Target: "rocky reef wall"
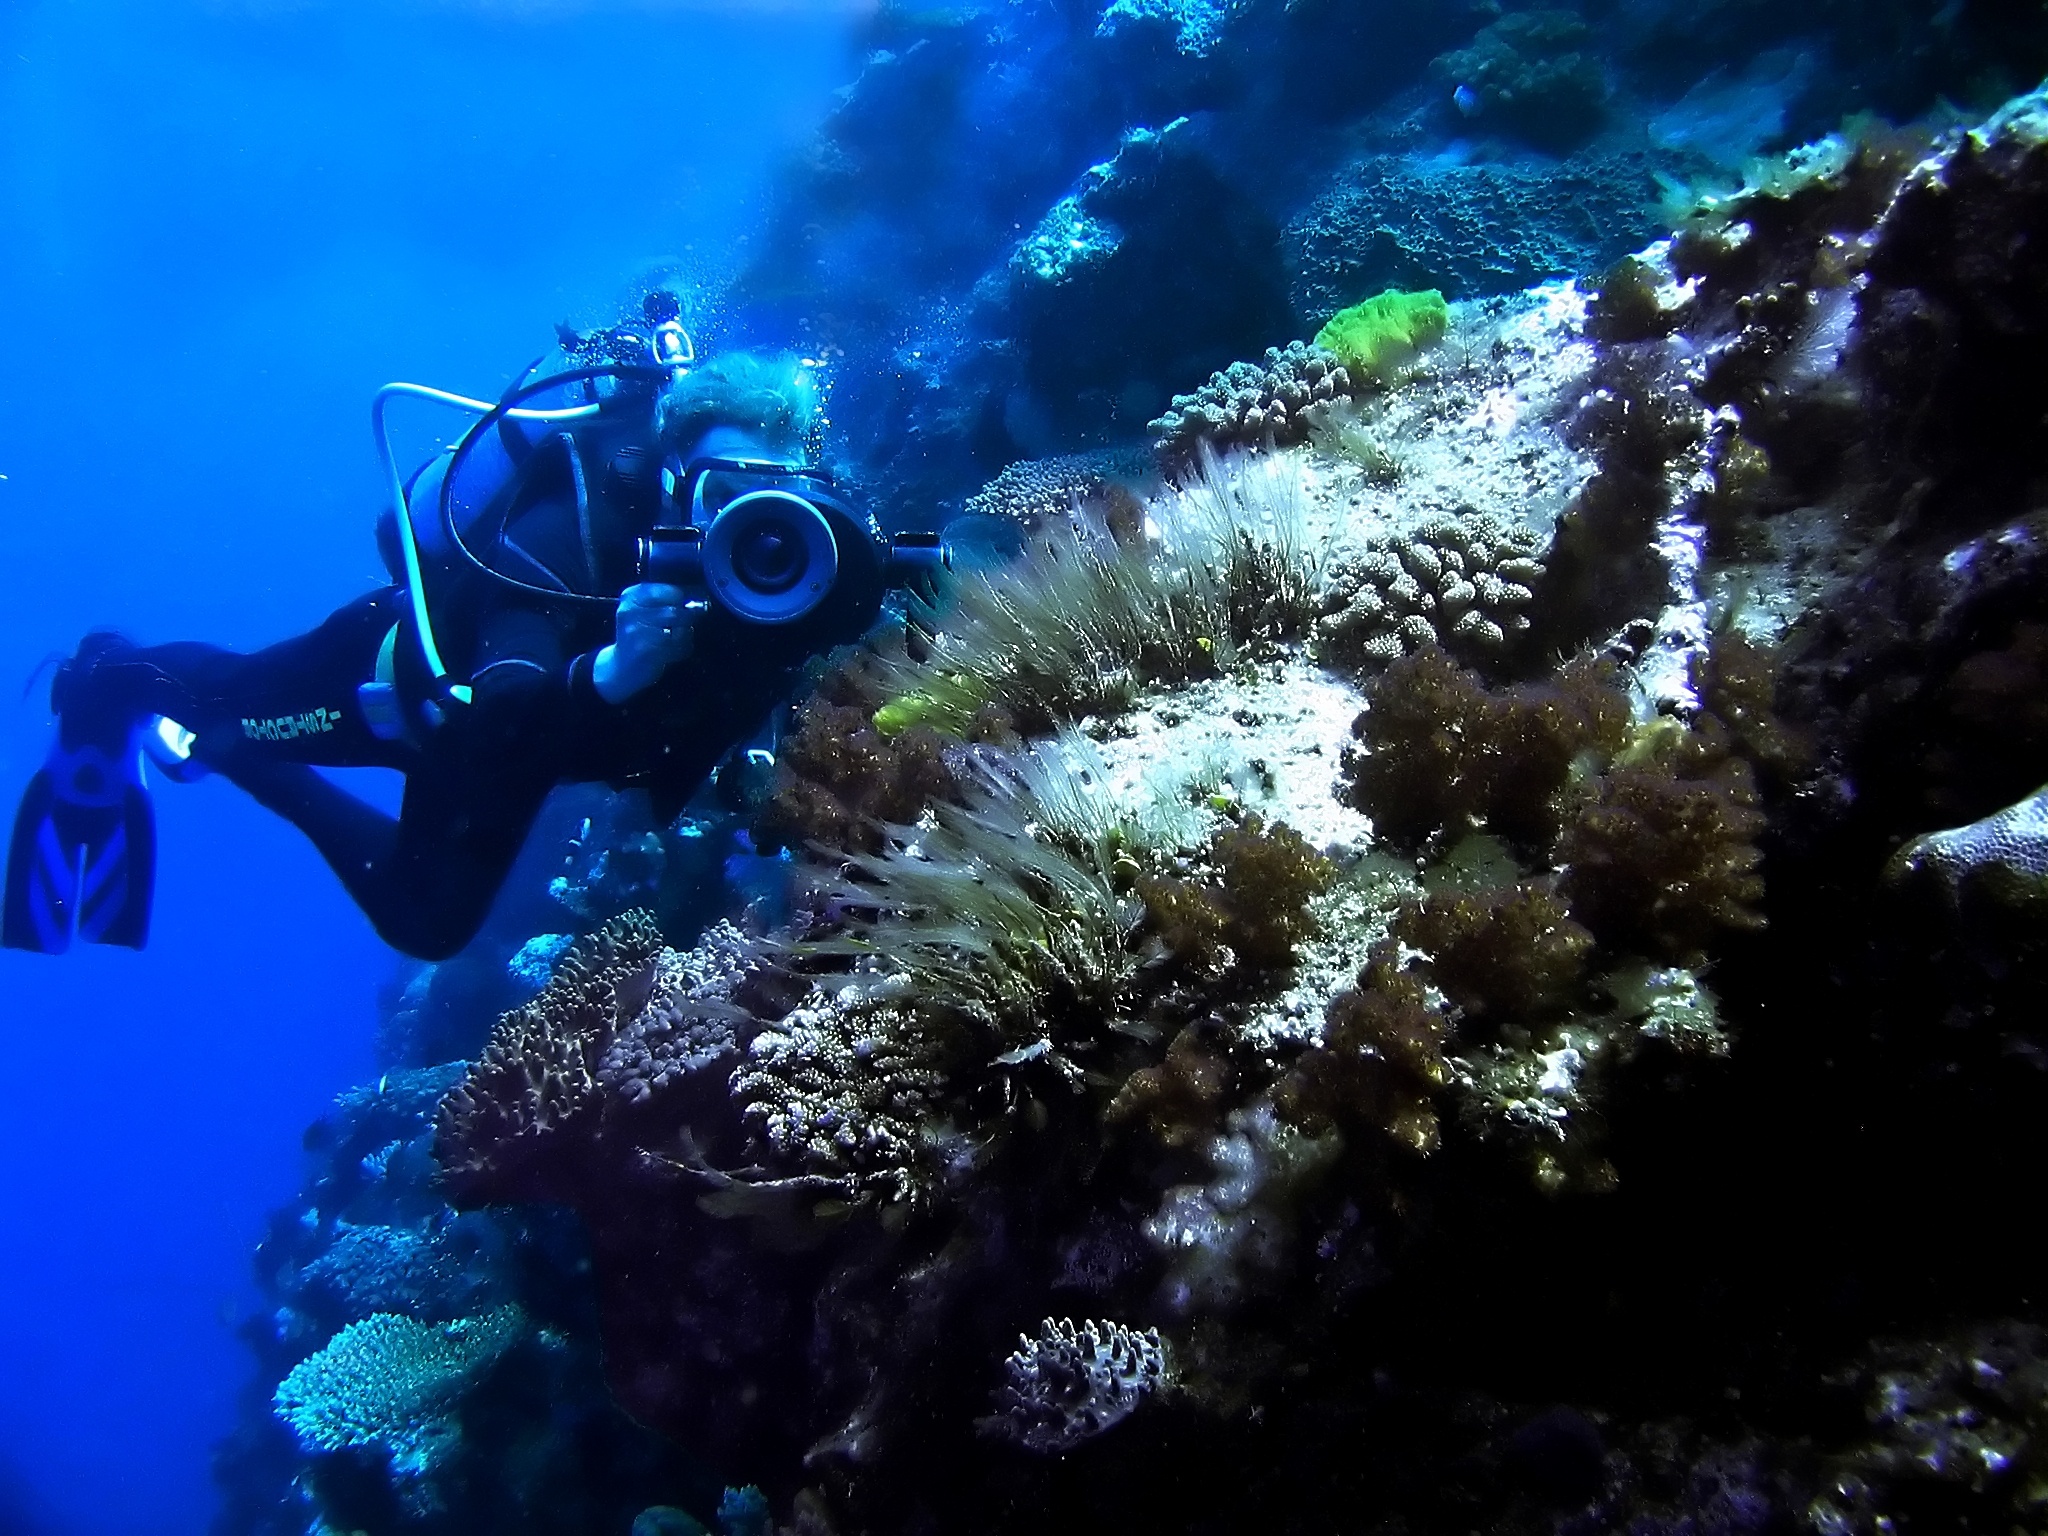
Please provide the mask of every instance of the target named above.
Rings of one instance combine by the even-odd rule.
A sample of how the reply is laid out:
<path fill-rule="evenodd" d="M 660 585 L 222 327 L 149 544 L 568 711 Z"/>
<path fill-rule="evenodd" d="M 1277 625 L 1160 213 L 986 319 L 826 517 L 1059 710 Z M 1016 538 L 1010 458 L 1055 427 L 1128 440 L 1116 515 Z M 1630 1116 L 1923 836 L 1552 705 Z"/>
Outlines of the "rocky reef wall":
<path fill-rule="evenodd" d="M 1313 345 L 1284 278 L 1285 198 L 1331 195 L 1334 138 L 1244 224 L 1271 254 L 1273 331 L 1162 341 L 1153 456 L 1074 454 L 995 474 L 1020 437 L 917 436 L 847 395 L 839 425 L 896 486 L 962 484 L 1018 548 L 832 660 L 788 722 L 772 782 L 656 828 L 613 801 L 555 828 L 488 952 L 421 974 L 393 1007 L 393 1073 L 314 1134 L 315 1181 L 265 1246 L 260 1398 L 227 1461 L 230 1531 L 961 1531 L 1887 1532 L 2033 1528 L 2048 1377 L 2028 1216 L 2044 1166 L 2048 727 L 2042 715 L 2048 482 L 2038 355 L 2048 312 L 2048 106 L 2032 95 L 1969 128 L 1869 122 L 1666 198 L 1664 234 L 1615 262 L 1503 295 L 1449 291 L 1441 323 Z M 1125 177 L 1233 217 L 1214 123 L 1125 132 L 1130 100 L 1087 85 L 1093 50 L 1151 49 L 1118 90 L 1211 91 L 1252 122 L 1294 37 L 1341 8 L 1120 3 L 1056 11 L 1059 58 L 987 35 L 1002 13 L 886 18 L 927 111 L 1014 114 L 1046 80 L 1072 95 L 1060 132 L 1118 134 L 1113 161 L 999 267 L 1065 302 L 1095 278 L 1043 274 L 1110 228 Z M 1763 17 L 1737 6 L 1633 14 L 1418 12 L 1377 76 L 1285 108 L 1326 133 L 1425 74 L 1499 96 L 1522 49 L 1599 134 L 1621 91 L 1648 91 L 1661 50 Z M 901 153 L 909 91 L 864 82 L 828 136 L 846 201 L 780 280 L 790 296 L 838 292 L 832 267 L 873 160 Z M 1031 409 L 969 382 L 1029 362 L 986 311 L 915 388 L 1023 423 Z M 967 237 L 919 251 L 921 283 L 985 285 L 990 256 Z M 897 299 L 871 293 L 840 367 L 873 359 Z M 1018 78 L 966 85 L 1004 47 L 1037 60 Z M 1033 173 L 1055 199 L 1065 140 L 1045 132 Z M 1963 10 L 1941 37 L 1966 53 L 1986 17 Z M 1918 63 L 1893 62 L 1883 87 L 1913 97 Z M 1817 100 L 1843 79 L 1818 48 Z"/>

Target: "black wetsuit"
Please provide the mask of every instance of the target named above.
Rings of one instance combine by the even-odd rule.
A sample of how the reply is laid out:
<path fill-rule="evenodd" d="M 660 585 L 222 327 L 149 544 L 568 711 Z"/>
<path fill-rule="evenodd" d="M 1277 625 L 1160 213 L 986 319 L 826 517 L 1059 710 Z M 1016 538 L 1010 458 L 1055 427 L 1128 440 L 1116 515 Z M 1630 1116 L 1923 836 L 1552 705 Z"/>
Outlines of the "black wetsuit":
<path fill-rule="evenodd" d="M 734 746 L 759 729 L 811 654 L 859 635 L 877 615 L 878 591 L 836 593 L 800 628 L 747 624 L 715 606 L 696 621 L 692 653 L 649 689 L 614 707 L 597 694 L 590 674 L 595 651 L 612 639 L 612 613 L 605 604 L 556 604 L 472 577 L 435 614 L 448 663 L 472 681 L 473 701 L 435 711 L 405 592 L 389 586 L 349 604 L 308 633 L 246 655 L 195 642 L 141 648 L 100 636 L 59 672 L 52 704 L 66 719 L 168 717 L 196 734 L 191 755 L 306 832 L 387 943 L 421 958 L 445 958 L 475 935 L 548 792 L 558 783 L 596 781 L 651 790 L 665 819 Z M 386 740 L 373 729 L 359 695 L 395 627 L 395 682 L 413 720 L 404 738 Z M 317 773 L 324 766 L 388 766 L 406 774 L 401 814 L 394 820 Z M 535 528 L 578 527 L 574 507 L 544 502 L 521 513 L 530 546 Z"/>

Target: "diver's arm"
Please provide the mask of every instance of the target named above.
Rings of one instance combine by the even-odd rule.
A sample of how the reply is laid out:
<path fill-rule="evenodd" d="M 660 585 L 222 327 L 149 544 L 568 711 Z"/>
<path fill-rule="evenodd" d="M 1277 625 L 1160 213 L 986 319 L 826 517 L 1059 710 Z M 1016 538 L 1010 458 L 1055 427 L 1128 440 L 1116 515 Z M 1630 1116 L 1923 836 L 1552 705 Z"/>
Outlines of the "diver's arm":
<path fill-rule="evenodd" d="M 616 615 L 615 641 L 595 652 L 590 664 L 590 679 L 597 695 L 615 707 L 656 683 L 670 666 L 688 657 L 691 647 L 693 617 L 684 592 L 673 585 L 640 582 L 622 592 Z"/>

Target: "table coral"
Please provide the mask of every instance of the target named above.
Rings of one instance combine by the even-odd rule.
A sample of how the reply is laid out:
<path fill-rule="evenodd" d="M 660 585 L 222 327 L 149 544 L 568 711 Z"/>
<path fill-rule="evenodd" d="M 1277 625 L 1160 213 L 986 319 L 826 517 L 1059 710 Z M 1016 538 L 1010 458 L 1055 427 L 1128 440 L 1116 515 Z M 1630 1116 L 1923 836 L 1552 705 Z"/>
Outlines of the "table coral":
<path fill-rule="evenodd" d="M 1094 501 L 1115 487 L 1147 481 L 1154 472 L 1151 457 L 1141 449 L 1106 449 L 1042 459 L 1021 460 L 1006 466 L 961 505 L 964 515 L 998 517 L 1030 530 L 1072 515 L 1078 504 Z"/>
<path fill-rule="evenodd" d="M 430 1479 L 460 1431 L 450 1413 L 481 1376 L 527 1334 L 530 1325 L 518 1307 L 507 1306 L 481 1316 L 428 1325 L 399 1314 L 379 1313 L 346 1327 L 321 1350 L 295 1367 L 275 1389 L 275 1413 L 310 1447 L 327 1453 L 368 1448 L 389 1454 L 397 1483 L 417 1508 L 432 1509 L 437 1501 Z"/>

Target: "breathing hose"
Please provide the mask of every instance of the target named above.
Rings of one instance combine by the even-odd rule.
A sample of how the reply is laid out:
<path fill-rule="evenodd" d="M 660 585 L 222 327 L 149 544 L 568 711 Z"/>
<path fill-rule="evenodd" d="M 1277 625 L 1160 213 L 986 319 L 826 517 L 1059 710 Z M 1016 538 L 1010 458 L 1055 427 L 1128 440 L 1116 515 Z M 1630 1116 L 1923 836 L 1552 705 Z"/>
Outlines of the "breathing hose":
<path fill-rule="evenodd" d="M 372 398 L 371 420 L 381 466 L 391 495 L 404 561 L 406 581 L 418 639 L 432 680 L 445 694 L 465 704 L 470 701 L 471 691 L 467 684 L 451 684 L 434 637 L 426 601 L 423 576 L 409 499 L 393 453 L 385 418 L 385 407 L 391 399 L 403 397 L 425 400 L 485 416 L 495 413 L 518 421 L 553 422 L 580 420 L 596 415 L 601 407 L 596 403 L 553 409 L 510 407 L 412 383 L 394 382 L 379 389 Z"/>

